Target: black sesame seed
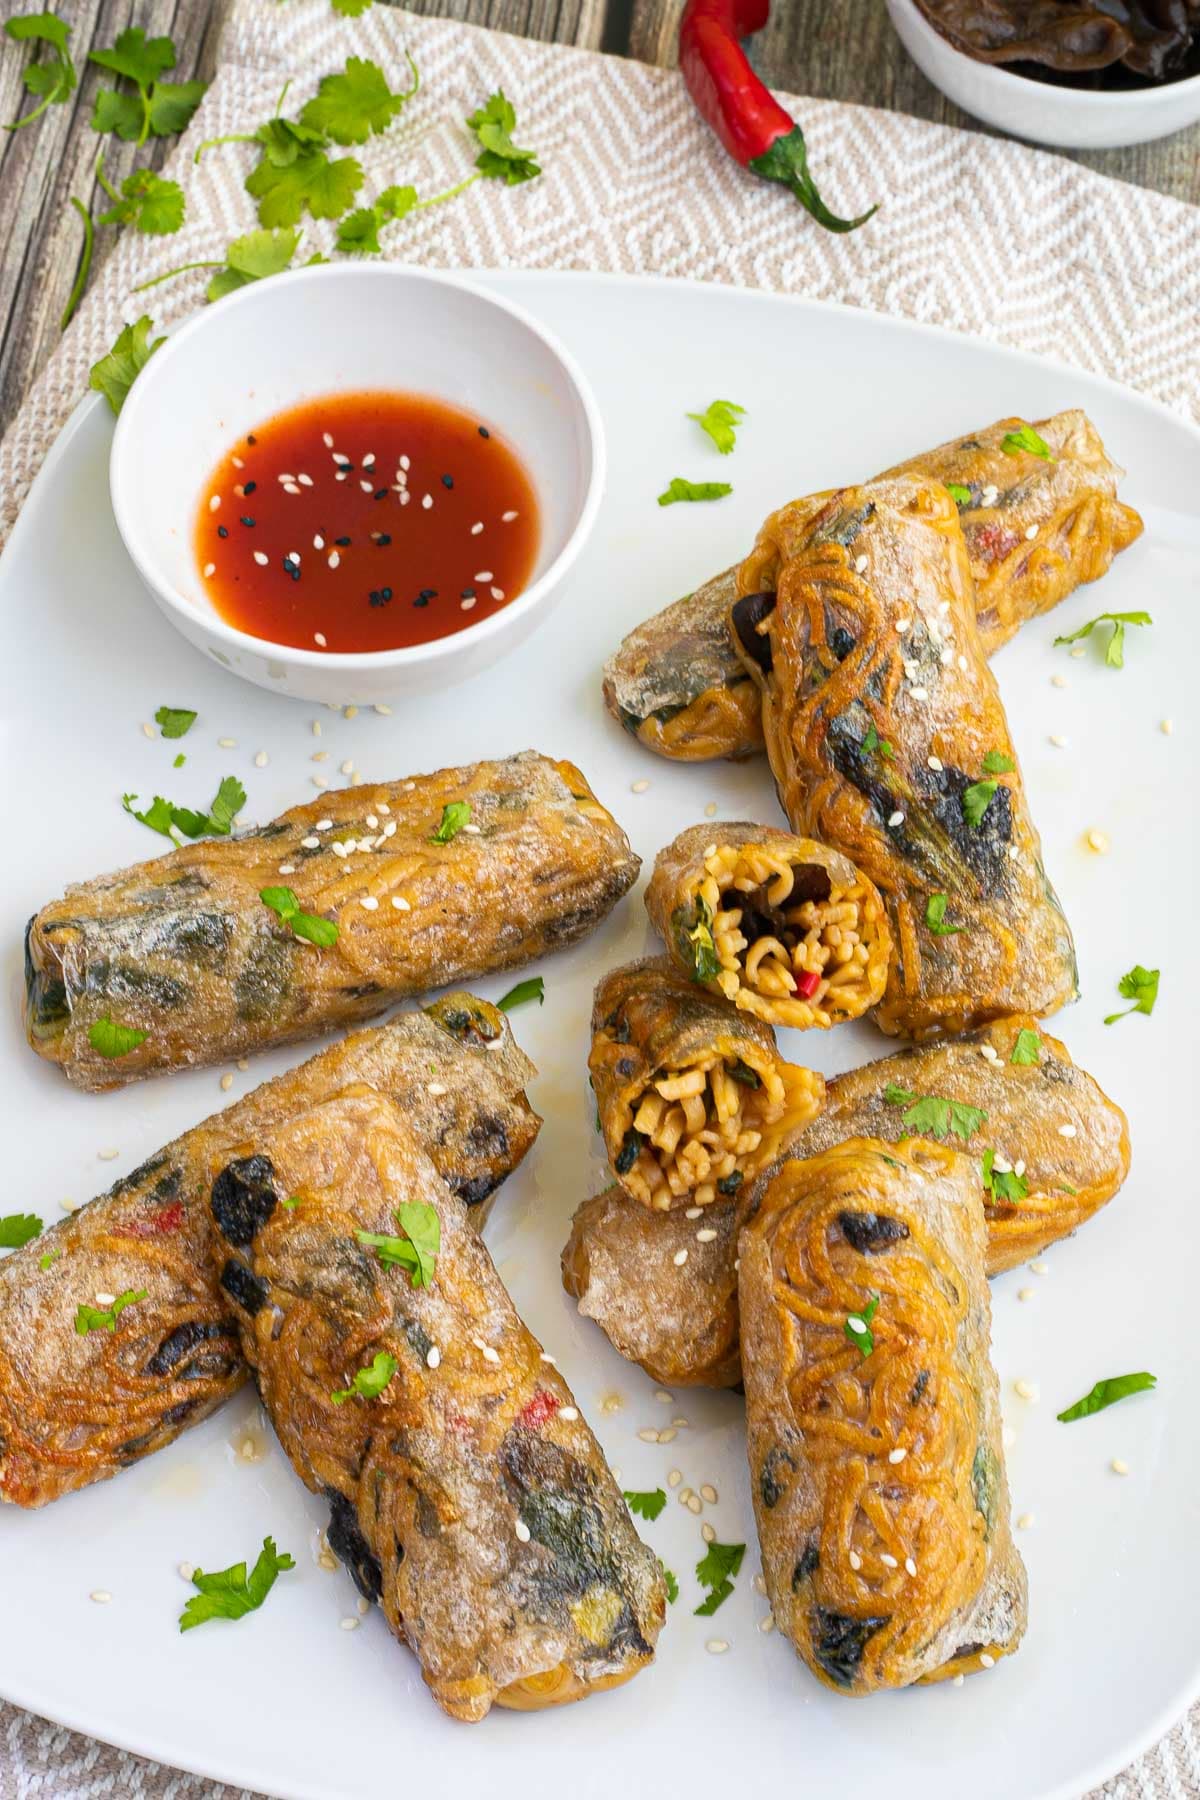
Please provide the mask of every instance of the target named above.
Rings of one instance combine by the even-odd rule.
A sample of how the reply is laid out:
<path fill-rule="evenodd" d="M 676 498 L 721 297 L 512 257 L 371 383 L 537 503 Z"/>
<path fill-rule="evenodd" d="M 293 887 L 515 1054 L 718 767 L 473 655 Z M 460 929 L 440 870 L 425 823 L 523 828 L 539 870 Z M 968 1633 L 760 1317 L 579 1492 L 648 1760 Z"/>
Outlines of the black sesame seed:
<path fill-rule="evenodd" d="M 428 604 L 428 597 L 424 592 L 414 599 L 413 604 L 416 607 L 426 607 Z"/>
<path fill-rule="evenodd" d="M 348 535 L 334 539 L 335 545 L 339 547 L 350 547 L 352 540 Z"/>
<path fill-rule="evenodd" d="M 375 491 L 373 498 L 377 501 L 386 498 L 389 490 L 385 487 Z"/>
<path fill-rule="evenodd" d="M 448 474 L 443 474 L 441 478 L 442 484 L 448 489 L 452 489 L 454 485 L 454 481 L 452 476 Z"/>
<path fill-rule="evenodd" d="M 290 572 L 293 581 L 298 582 L 300 578 L 300 570 L 298 566 L 293 566 Z"/>
<path fill-rule="evenodd" d="M 481 437 L 485 439 L 490 438 L 490 432 L 485 426 L 481 425 L 478 428 L 478 432 Z"/>
<path fill-rule="evenodd" d="M 240 516 L 240 521 L 244 526 L 252 528 L 255 526 L 256 522 L 254 518 L 248 515 Z"/>
<path fill-rule="evenodd" d="M 427 600 L 437 597 L 437 590 L 429 589 L 425 589 L 421 591 L 421 596 L 423 600 Z"/>
<path fill-rule="evenodd" d="M 218 536 L 222 539 L 227 539 L 229 534 L 228 529 L 223 525 L 219 525 L 217 529 L 218 531 Z"/>
<path fill-rule="evenodd" d="M 391 546 L 392 541 L 391 535 L 386 533 L 380 533 L 374 535 L 374 540 L 379 547 Z"/>
<path fill-rule="evenodd" d="M 257 487 L 257 482 L 252 480 L 244 484 L 243 490 L 244 495 L 248 496 L 255 492 Z"/>
<path fill-rule="evenodd" d="M 477 591 L 472 587 L 468 587 L 460 591 L 460 598 L 466 599 L 475 597 Z"/>
<path fill-rule="evenodd" d="M 391 586 L 387 586 L 381 589 L 382 598 L 386 602 L 390 602 L 393 596 L 393 592 Z"/>
<path fill-rule="evenodd" d="M 247 434 L 246 443 L 251 446 L 255 446 L 257 443 L 257 437 L 253 434 Z"/>

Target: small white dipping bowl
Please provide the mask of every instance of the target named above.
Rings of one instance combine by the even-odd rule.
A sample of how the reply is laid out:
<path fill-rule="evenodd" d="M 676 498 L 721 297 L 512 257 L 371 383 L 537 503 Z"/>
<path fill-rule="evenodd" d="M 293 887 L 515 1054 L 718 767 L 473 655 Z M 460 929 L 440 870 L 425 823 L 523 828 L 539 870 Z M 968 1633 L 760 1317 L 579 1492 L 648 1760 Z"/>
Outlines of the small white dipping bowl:
<path fill-rule="evenodd" d="M 1175 132 L 1200 121 L 1200 75 L 1135 90 L 1087 90 L 1025 78 L 1000 65 L 981 62 L 956 49 L 930 23 L 913 0 L 886 0 L 887 9 L 901 42 L 919 68 L 940 91 L 974 117 L 1007 133 L 1047 146 L 1072 149 L 1105 149 L 1145 143 Z"/>
<path fill-rule="evenodd" d="M 136 379 L 118 420 L 111 451 L 110 488 L 117 527 L 145 585 L 164 614 L 189 642 L 239 676 L 275 693 L 331 703 L 386 700 L 440 689 L 488 667 L 524 639 L 551 609 L 596 520 L 606 474 L 603 429 L 594 397 L 572 357 L 525 312 L 456 278 L 401 267 L 340 264 L 307 269 L 261 281 L 209 306 L 172 334 Z M 319 396 L 361 390 L 412 392 L 452 403 L 496 427 L 517 451 L 535 486 L 540 511 L 540 542 L 531 580 L 520 596 L 466 628 L 426 644 L 380 652 L 338 653 L 273 644 L 224 623 L 208 598 L 194 551 L 194 524 L 211 471 L 241 436 L 282 411 Z"/>

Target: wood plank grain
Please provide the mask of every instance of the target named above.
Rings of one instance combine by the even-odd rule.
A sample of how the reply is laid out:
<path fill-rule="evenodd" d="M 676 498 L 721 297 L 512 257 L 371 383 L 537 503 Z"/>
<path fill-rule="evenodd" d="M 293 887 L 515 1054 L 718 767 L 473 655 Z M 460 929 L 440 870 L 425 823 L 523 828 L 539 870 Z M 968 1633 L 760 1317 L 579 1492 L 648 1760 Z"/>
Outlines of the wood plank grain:
<path fill-rule="evenodd" d="M 830 5 L 828 0 L 776 0 L 768 26 L 749 46 L 755 67 L 772 85 L 800 93 L 892 109 L 956 127 L 989 130 L 943 97 L 916 68 L 895 38 L 882 0 L 853 0 L 852 5 Z M 1200 204 L 1200 129 L 1199 125 L 1156 143 L 1103 152 L 1059 152 L 1097 171 Z M 678 26 L 683 0 L 633 0 L 630 40 L 630 54 L 661 66 L 675 66 Z"/>

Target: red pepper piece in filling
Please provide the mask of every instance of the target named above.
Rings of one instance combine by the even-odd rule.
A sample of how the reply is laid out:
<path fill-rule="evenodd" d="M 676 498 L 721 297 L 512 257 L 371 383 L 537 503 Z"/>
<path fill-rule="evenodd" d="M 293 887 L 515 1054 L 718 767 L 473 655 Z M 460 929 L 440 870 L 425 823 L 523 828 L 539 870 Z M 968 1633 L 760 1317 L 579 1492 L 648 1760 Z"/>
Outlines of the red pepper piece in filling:
<path fill-rule="evenodd" d="M 1001 561 L 1022 541 L 1020 537 L 995 520 L 969 528 L 966 534 L 969 551 L 973 559 L 989 564 Z"/>
<path fill-rule="evenodd" d="M 183 1203 L 177 1201 L 161 1209 L 156 1213 L 148 1217 L 117 1228 L 114 1235 L 137 1239 L 147 1239 L 172 1233 L 180 1229 L 184 1222 L 185 1212 Z"/>
<path fill-rule="evenodd" d="M 698 110 L 736 161 L 758 176 L 785 184 L 819 224 L 834 232 L 848 232 L 867 222 L 877 207 L 853 219 L 840 218 L 825 205 L 809 171 L 803 130 L 774 98 L 752 68 L 739 41 L 763 28 L 769 16 L 769 0 L 687 0 L 680 25 L 679 58 L 685 84 Z"/>
<path fill-rule="evenodd" d="M 562 1404 L 559 1398 L 549 1391 L 539 1388 L 517 1415 L 516 1424 L 530 1430 L 538 1430 L 556 1414 Z"/>
<path fill-rule="evenodd" d="M 802 971 L 795 977 L 797 992 L 803 999 L 811 999 L 818 990 L 821 978 L 816 972 L 808 971 Z"/>

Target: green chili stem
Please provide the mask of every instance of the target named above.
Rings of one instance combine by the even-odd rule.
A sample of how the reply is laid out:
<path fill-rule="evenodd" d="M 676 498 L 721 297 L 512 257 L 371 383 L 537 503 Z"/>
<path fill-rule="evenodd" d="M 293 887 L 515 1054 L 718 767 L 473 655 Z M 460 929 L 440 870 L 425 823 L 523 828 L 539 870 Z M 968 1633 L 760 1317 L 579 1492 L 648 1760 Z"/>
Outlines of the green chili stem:
<path fill-rule="evenodd" d="M 65 331 L 84 291 L 90 270 L 94 240 L 94 229 L 89 211 L 78 198 L 72 195 L 70 201 L 82 217 L 84 228 L 84 242 L 75 281 L 60 321 L 60 331 Z"/>
<path fill-rule="evenodd" d="M 132 293 L 141 293 L 182 273 L 205 268 L 221 268 L 226 266 L 221 259 L 198 261 L 179 266 L 154 277 L 132 289 Z"/>

